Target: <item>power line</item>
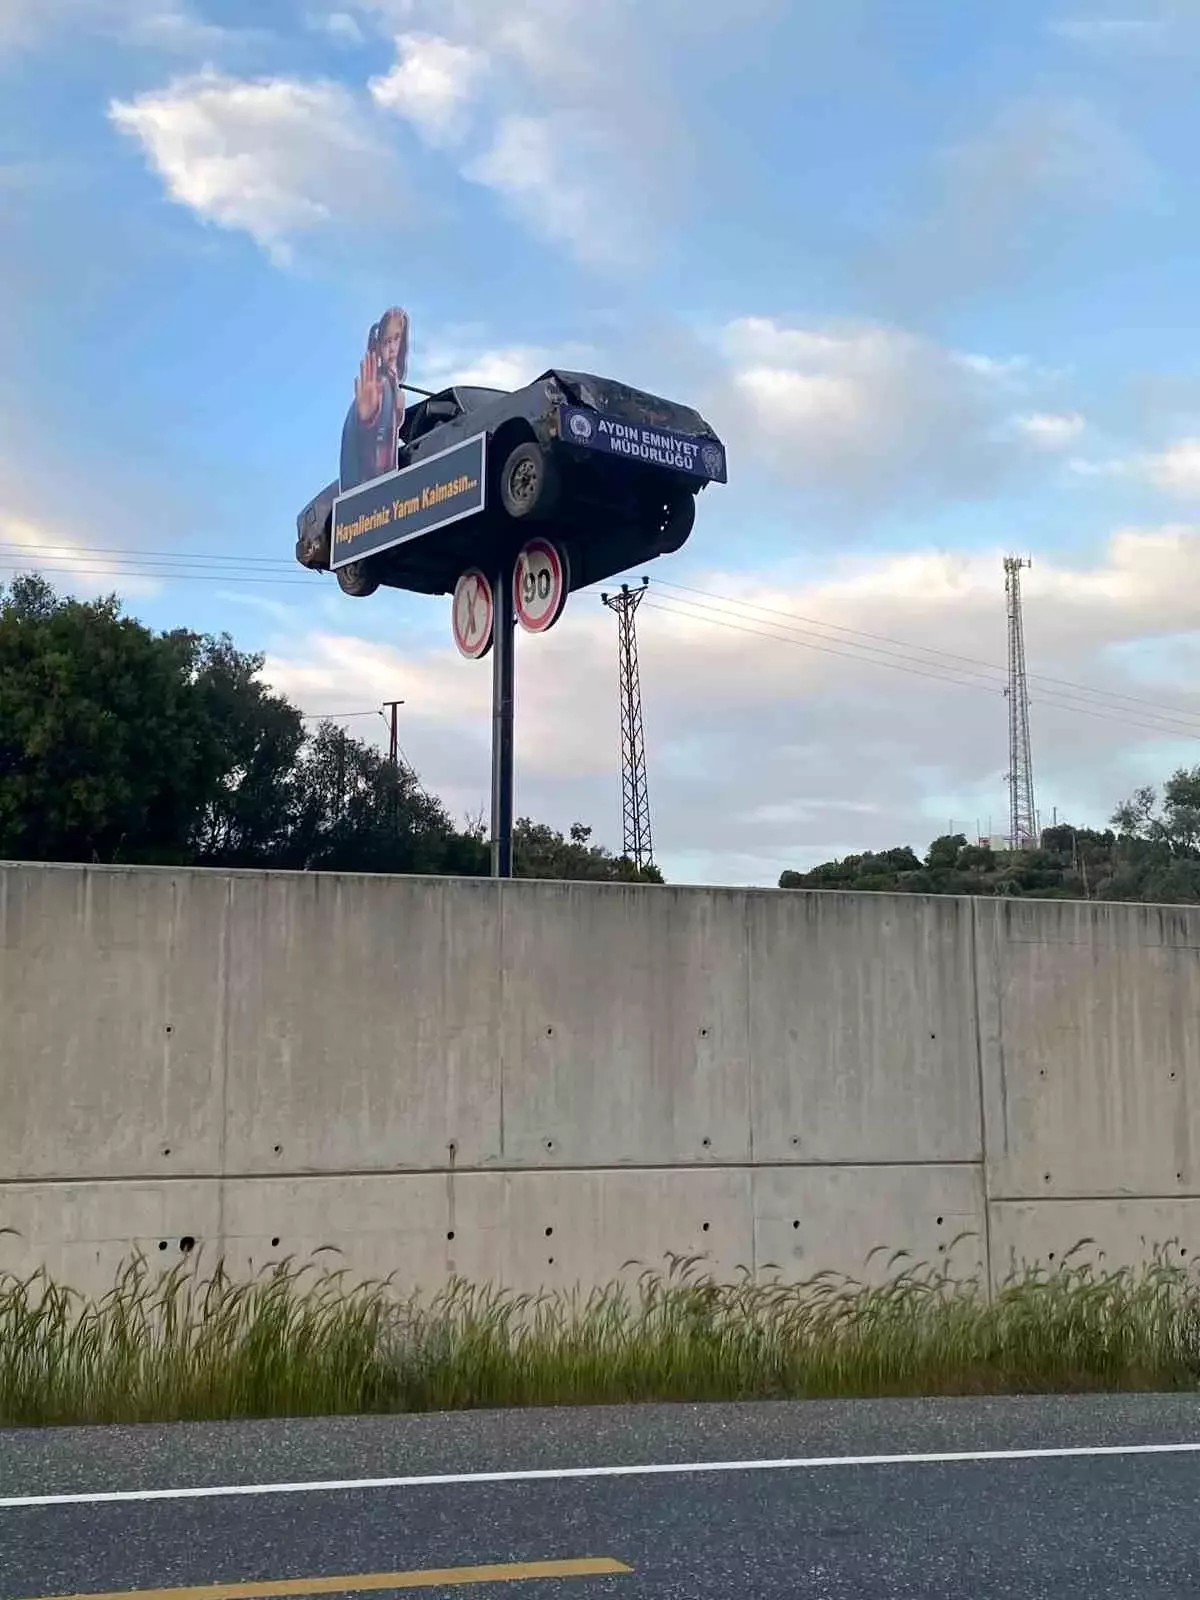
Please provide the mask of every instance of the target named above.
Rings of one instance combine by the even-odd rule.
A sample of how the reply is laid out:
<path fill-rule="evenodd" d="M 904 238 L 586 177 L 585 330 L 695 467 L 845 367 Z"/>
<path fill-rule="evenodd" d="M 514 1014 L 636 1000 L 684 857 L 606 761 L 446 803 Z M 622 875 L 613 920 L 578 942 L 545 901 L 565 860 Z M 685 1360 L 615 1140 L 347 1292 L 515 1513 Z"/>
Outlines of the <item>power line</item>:
<path fill-rule="evenodd" d="M 40 574 L 50 573 L 81 578 L 139 578 L 152 580 L 221 582 L 228 584 L 264 583 L 274 586 L 302 585 L 312 589 L 312 580 L 246 572 L 142 569 L 116 566 L 106 562 L 91 566 L 79 564 L 55 565 L 39 562 L 33 564 L 0 562 L 0 571 L 23 575 L 35 571 Z"/>
<path fill-rule="evenodd" d="M 814 643 L 791 632 L 770 632 L 739 619 L 708 614 L 688 602 L 685 609 L 679 605 L 652 600 L 648 603 L 652 609 L 668 612 L 691 621 L 699 621 L 816 652 L 903 672 L 962 688 L 981 690 L 999 695 L 1003 693 L 1003 683 L 981 683 L 964 677 L 925 671 L 917 667 L 858 654 L 831 646 Z M 1132 716 L 1077 706 L 1046 691 L 1038 696 L 1037 703 L 1162 735 L 1171 734 L 1200 739 L 1198 728 L 1137 720 Z"/>
<path fill-rule="evenodd" d="M 129 559 L 140 560 L 219 563 L 226 566 L 244 564 L 275 569 L 288 569 L 294 564 L 284 558 L 265 556 L 250 556 L 233 552 L 187 551 L 169 551 L 67 544 L 53 545 L 30 541 L 0 540 L 0 553 L 14 554 L 28 552 L 34 555 L 42 553 L 58 557 L 75 557 Z"/>
<path fill-rule="evenodd" d="M 903 670 L 939 681 L 955 682 L 967 687 L 973 680 L 980 680 L 974 685 L 1003 693 L 1005 679 L 1000 674 L 1001 669 L 988 669 L 998 675 L 993 677 L 972 668 L 956 668 L 895 650 L 881 650 L 872 645 L 860 645 L 856 639 L 829 641 L 818 635 L 816 643 L 810 635 L 785 623 L 750 616 L 749 620 L 774 628 L 784 628 L 790 642 L 803 643 L 807 648 Z M 1104 691 L 1088 690 L 1102 704 L 1108 699 L 1130 698 L 1135 708 L 1145 707 L 1164 729 L 1190 737 L 1200 737 L 1200 714 L 1172 708 L 1160 711 L 1156 702 L 1134 697 L 1105 696 Z M 1054 688 L 1039 692 L 1038 702 L 1067 707 L 1076 707 L 1076 692 Z M 689 609 L 679 615 L 710 613 L 704 620 L 723 618 L 733 624 L 733 620 L 725 609 L 695 601 L 676 601 Z M 1081 714 L 1099 715 L 1086 701 L 1078 705 Z M 1066 681 L 1043 677 L 1042 682 L 1053 684 Z M 782 618 L 791 614 L 773 610 L 770 615 Z M 1123 705 L 1115 708 L 1124 713 Z M 779 634 L 763 634 L 765 638 Z"/>
<path fill-rule="evenodd" d="M 658 588 L 704 597 L 739 609 L 851 636 L 893 646 L 917 656 L 931 656 L 981 669 L 1002 679 L 1006 674 L 1006 668 L 980 659 L 942 650 L 929 646 L 917 645 L 888 636 L 804 616 L 793 611 L 770 607 L 713 592 L 661 581 Z M 1157 709 L 1165 703 L 1106 689 L 1101 689 L 1050 675 L 1028 672 L 1029 681 L 1048 683 L 1100 698 L 1117 700 Z M 1200 721 L 1200 712 L 1191 712 L 1183 707 L 1169 706 L 1169 710 Z"/>
<path fill-rule="evenodd" d="M 0 572 L 38 571 L 77 577 L 138 577 L 163 581 L 235 582 L 312 588 L 315 574 L 283 576 L 296 571 L 293 563 L 283 559 L 229 554 L 127 550 L 111 551 L 95 546 L 49 546 L 0 541 Z M 705 621 L 726 617 L 726 626 L 738 626 L 733 618 L 744 615 L 773 627 L 786 625 L 790 642 L 804 642 L 808 648 L 863 661 L 877 656 L 876 665 L 898 665 L 916 675 L 967 686 L 972 678 L 980 681 L 974 686 L 1003 689 L 1004 669 L 991 662 L 929 647 L 692 587 L 664 582 L 657 587 L 677 594 L 703 597 L 702 611 L 716 613 Z M 1147 728 L 1146 722 L 1090 708 L 1093 703 L 1123 705 L 1148 711 L 1157 721 L 1151 731 L 1175 732 L 1186 737 L 1200 736 L 1200 714 L 1176 705 L 1030 671 L 1028 683 L 1051 686 L 1031 697 L 1031 704 L 1047 704 L 1139 728 Z M 54 549 L 82 559 L 60 565 L 6 562 L 1 558 L 22 549 L 38 555 Z M 823 630 L 819 640 L 831 633 L 846 636 L 829 644 L 802 640 L 798 624 Z M 141 570 L 147 561 L 187 564 L 180 570 Z M 682 600 L 690 609 L 677 614 L 701 617 L 695 601 Z M 780 635 L 742 626 L 742 630 L 776 638 Z M 848 645 L 844 651 L 833 648 L 839 642 Z M 1082 704 L 1070 704 L 1080 696 L 1087 697 Z M 660 609 L 671 609 L 660 602 L 653 602 Z"/>
<path fill-rule="evenodd" d="M 343 712 L 300 712 L 302 720 L 322 720 L 337 721 L 365 717 L 373 717 L 379 714 L 378 708 L 372 708 L 368 710 L 358 710 Z"/>

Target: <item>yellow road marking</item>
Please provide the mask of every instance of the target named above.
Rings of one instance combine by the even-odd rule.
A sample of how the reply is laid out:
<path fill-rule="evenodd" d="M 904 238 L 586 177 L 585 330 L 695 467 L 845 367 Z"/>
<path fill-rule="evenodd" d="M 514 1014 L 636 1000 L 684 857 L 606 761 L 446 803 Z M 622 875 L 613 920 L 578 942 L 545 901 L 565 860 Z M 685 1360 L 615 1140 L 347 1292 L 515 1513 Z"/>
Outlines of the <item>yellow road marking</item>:
<path fill-rule="evenodd" d="M 443 1586 L 626 1574 L 633 1569 L 611 1558 L 579 1559 L 335 1576 L 327 1576 L 170 1588 L 133 1590 L 43 1598 L 47 1600 L 273 1600 L 277 1597 L 306 1596 L 388 1590 L 410 1590 Z"/>

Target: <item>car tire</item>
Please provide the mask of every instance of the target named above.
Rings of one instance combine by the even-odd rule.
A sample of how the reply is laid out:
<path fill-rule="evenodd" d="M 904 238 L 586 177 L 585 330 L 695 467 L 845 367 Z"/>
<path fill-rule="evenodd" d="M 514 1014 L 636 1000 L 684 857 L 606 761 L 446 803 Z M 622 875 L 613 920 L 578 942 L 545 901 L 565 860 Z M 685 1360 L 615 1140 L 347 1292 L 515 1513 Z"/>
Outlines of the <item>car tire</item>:
<path fill-rule="evenodd" d="M 375 593 L 380 585 L 379 579 L 371 573 L 365 562 L 358 561 L 349 563 L 337 569 L 335 575 L 339 586 L 345 594 L 357 598 L 366 598 Z"/>
<path fill-rule="evenodd" d="M 688 492 L 671 501 L 664 507 L 657 549 L 659 554 L 669 554 L 678 551 L 687 540 L 693 530 L 696 513 L 695 497 Z"/>
<path fill-rule="evenodd" d="M 501 469 L 499 483 L 501 503 L 509 518 L 521 521 L 541 521 L 551 515 L 559 500 L 560 482 L 555 463 L 547 451 L 536 443 L 526 442 L 516 446 L 507 457 Z"/>

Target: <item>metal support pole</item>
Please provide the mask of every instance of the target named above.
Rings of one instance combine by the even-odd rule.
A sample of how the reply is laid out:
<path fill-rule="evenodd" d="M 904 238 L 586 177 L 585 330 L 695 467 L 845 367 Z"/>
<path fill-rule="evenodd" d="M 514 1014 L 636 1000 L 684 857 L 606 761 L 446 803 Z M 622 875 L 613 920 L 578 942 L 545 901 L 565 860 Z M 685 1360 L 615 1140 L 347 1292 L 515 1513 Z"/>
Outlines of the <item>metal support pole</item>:
<path fill-rule="evenodd" d="M 492 579 L 493 619 L 493 703 L 491 876 L 503 879 L 512 877 L 514 778 L 514 679 L 516 626 L 512 595 L 513 565 L 511 559 L 505 559 L 498 567 Z"/>

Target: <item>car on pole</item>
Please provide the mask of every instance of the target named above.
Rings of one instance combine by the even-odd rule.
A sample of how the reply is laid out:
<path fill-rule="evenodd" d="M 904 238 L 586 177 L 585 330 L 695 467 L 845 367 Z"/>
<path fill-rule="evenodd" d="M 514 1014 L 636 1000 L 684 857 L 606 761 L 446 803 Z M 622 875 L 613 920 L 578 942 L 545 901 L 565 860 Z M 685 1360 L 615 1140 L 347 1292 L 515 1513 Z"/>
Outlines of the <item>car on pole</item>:
<path fill-rule="evenodd" d="M 307 569 L 333 571 L 344 592 L 362 598 L 383 586 L 430 594 L 451 593 L 468 567 L 491 571 L 517 554 L 535 532 L 556 540 L 567 553 L 571 589 L 581 588 L 682 547 L 693 529 L 697 497 L 711 482 L 727 482 L 726 449 L 712 427 L 693 408 L 596 375 L 553 368 L 516 392 L 465 384 L 426 395 L 407 411 L 398 429 L 395 467 L 361 484 L 331 483 L 307 504 L 297 518 L 296 560 Z"/>

